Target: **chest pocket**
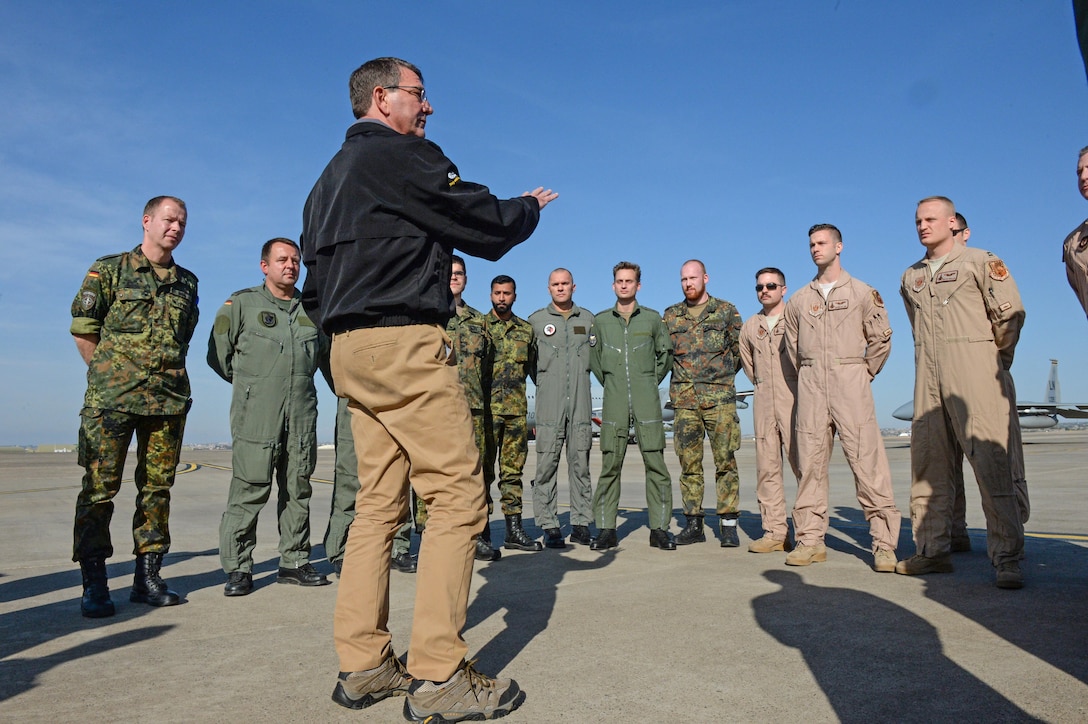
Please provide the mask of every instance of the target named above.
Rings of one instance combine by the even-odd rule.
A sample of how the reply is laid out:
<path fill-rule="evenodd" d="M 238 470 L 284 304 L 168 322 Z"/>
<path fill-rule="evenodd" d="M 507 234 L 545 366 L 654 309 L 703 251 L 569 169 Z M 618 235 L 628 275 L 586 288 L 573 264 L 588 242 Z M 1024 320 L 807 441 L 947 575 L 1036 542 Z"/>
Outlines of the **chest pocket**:
<path fill-rule="evenodd" d="M 175 331 L 178 339 L 182 344 L 186 344 L 190 341 L 196 326 L 195 311 L 196 307 L 187 297 L 177 293 L 170 293 L 168 297 L 168 302 L 167 306 L 170 317 L 171 328 Z"/>
<path fill-rule="evenodd" d="M 529 359 L 529 352 L 531 337 L 530 332 L 520 329 L 514 329 L 509 332 L 508 337 L 508 341 L 512 355 L 512 360 L 520 365 L 524 365 L 528 363 Z"/>
<path fill-rule="evenodd" d="M 123 288 L 118 290 L 114 301 L 104 322 L 104 327 L 114 332 L 130 334 L 141 333 L 148 329 L 153 305 L 153 296 L 151 291 L 143 288 Z"/>

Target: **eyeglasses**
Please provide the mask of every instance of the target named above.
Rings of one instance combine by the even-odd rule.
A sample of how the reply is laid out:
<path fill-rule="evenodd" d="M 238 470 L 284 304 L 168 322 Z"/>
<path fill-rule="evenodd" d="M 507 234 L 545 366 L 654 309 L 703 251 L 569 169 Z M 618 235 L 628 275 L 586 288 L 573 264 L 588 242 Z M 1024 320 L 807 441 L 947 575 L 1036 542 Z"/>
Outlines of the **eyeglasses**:
<path fill-rule="evenodd" d="M 776 283 L 769 283 L 765 284 L 755 284 L 755 291 L 759 293 L 766 289 L 770 291 L 773 291 L 785 285 L 783 285 Z"/>
<path fill-rule="evenodd" d="M 955 236 L 962 233 L 966 230 L 967 227 L 963 227 L 965 228 L 955 229 L 954 229 L 952 233 L 954 237 Z"/>
<path fill-rule="evenodd" d="M 451 273 L 451 277 L 463 277 L 465 276 L 465 272 L 463 271 L 452 271 Z"/>
<path fill-rule="evenodd" d="M 395 90 L 397 89 L 404 90 L 417 98 L 422 103 L 429 101 L 424 87 L 420 86 L 412 86 L 392 85 L 390 86 L 383 86 L 384 89 L 389 90 Z"/>

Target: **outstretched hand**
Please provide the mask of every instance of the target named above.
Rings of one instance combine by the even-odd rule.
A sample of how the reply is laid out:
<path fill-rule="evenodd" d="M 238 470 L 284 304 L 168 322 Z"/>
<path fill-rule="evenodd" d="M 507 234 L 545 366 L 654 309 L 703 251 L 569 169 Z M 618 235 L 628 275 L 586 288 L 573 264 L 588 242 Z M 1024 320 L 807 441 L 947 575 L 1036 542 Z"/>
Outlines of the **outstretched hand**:
<path fill-rule="evenodd" d="M 554 192 L 550 189 L 545 190 L 543 187 L 538 187 L 531 192 L 526 192 L 521 196 L 533 196 L 538 202 L 541 210 L 549 203 L 558 197 L 558 193 Z"/>

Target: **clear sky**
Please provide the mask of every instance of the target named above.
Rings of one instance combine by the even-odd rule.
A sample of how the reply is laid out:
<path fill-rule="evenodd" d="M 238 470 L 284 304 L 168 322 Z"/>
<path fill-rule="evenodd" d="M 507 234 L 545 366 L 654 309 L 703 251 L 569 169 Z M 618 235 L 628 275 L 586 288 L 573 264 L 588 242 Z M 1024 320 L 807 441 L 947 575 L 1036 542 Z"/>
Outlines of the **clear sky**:
<path fill-rule="evenodd" d="M 547 302 L 546 274 L 558 265 L 574 271 L 577 303 L 595 312 L 612 305 L 611 266 L 623 258 L 643 265 L 641 303 L 659 310 L 681 299 L 679 268 L 691 256 L 706 261 L 712 294 L 732 300 L 746 317 L 757 311 L 753 273 L 766 264 L 783 268 L 794 290 L 813 277 L 805 232 L 815 222 L 832 222 L 844 231 L 843 267 L 884 294 L 894 331 L 892 356 L 873 386 L 881 425 L 900 425 L 890 413 L 913 395 L 913 341 L 898 293 L 900 274 L 923 254 L 912 224 L 916 200 L 935 193 L 950 196 L 972 224 L 971 244 L 1002 255 L 1019 284 L 1029 314 L 1013 368 L 1021 399 L 1041 399 L 1050 357 L 1060 359 L 1064 400 L 1088 402 L 1088 324 L 1064 278 L 1061 239 L 1088 214 L 1075 182 L 1076 151 L 1088 144 L 1088 95 L 1069 0 L 1002 0 L 884 3 L 857 0 L 797 1 L 469 3 L 286 2 L 41 2 L 0 4 L 0 245 L 6 258 L 0 268 L 0 444 L 75 442 L 86 372 L 68 332 L 71 303 L 92 260 L 139 244 L 142 204 L 156 194 L 178 195 L 189 204 L 189 228 L 175 258 L 200 277 L 201 319 L 189 355 L 194 400 L 186 442 L 229 441 L 229 388 L 204 363 L 208 336 L 217 307 L 235 290 L 260 283 L 259 248 L 271 236 L 299 237 L 303 200 L 352 121 L 346 83 L 351 70 L 372 57 L 395 54 L 420 65 L 435 110 L 426 131 L 470 179 L 507 198 L 543 184 L 560 192 L 533 237 L 497 263 L 469 260 L 468 302 L 486 310 L 490 277 L 508 273 L 520 283 L 515 311 L 524 317 Z M 331 441 L 335 401 L 321 382 L 320 439 Z"/>

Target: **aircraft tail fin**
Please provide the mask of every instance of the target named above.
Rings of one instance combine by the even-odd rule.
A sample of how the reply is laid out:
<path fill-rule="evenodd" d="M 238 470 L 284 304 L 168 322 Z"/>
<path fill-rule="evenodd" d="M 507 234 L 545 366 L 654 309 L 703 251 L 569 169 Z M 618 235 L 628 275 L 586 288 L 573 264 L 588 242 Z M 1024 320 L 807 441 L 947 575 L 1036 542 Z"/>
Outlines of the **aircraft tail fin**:
<path fill-rule="evenodd" d="M 1058 360 L 1052 358 L 1050 361 L 1051 365 L 1048 377 L 1044 401 L 1048 404 L 1057 404 L 1061 402 L 1060 383 L 1058 373 Z"/>

